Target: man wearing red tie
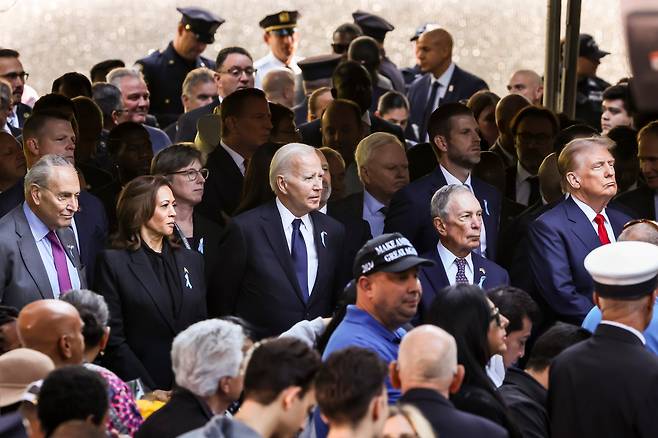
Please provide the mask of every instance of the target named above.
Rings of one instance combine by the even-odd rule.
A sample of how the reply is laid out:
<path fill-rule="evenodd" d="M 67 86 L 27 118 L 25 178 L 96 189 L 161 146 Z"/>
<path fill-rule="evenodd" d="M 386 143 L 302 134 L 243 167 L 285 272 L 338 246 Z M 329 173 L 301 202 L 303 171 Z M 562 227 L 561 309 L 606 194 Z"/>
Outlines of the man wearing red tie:
<path fill-rule="evenodd" d="M 572 323 L 580 324 L 592 305 L 593 282 L 591 277 L 584 267 L 584 257 L 595 248 L 615 241 L 630 216 L 606 206 L 617 193 L 613 158 L 609 150 L 615 145 L 608 138 L 594 137 L 574 140 L 567 145 L 559 156 L 558 165 L 564 189 L 569 193 L 568 197 L 534 221 L 529 228 L 529 253 L 531 272 L 537 288 L 557 319 Z"/>

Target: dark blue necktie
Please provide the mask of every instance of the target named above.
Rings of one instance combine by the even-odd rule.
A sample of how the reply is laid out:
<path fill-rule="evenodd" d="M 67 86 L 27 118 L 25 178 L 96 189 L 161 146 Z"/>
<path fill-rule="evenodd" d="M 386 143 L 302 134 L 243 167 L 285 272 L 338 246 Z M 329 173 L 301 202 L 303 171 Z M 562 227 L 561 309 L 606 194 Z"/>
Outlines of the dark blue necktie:
<path fill-rule="evenodd" d="M 440 82 L 436 81 L 431 85 L 430 97 L 427 102 L 425 111 L 423 129 L 419 136 L 419 139 L 422 143 L 428 134 L 427 130 L 430 117 L 435 108 L 434 104 L 436 100 L 437 93 L 440 86 Z M 430 144 L 432 142 L 430 138 L 429 140 Z"/>
<path fill-rule="evenodd" d="M 301 219 L 294 219 L 292 222 L 291 250 L 291 254 L 296 274 L 303 298 L 306 303 L 309 295 L 308 286 L 308 269 L 307 252 L 304 238 L 300 229 Z"/>

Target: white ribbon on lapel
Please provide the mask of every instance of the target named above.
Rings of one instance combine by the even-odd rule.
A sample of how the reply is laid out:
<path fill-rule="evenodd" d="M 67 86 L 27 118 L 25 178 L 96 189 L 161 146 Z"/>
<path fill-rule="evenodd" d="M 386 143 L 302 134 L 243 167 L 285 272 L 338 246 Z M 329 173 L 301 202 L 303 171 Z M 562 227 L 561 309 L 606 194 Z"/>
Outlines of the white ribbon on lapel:
<path fill-rule="evenodd" d="M 490 216 L 490 214 L 488 208 L 488 203 L 486 199 L 483 199 L 484 205 L 484 209 L 486 213 L 486 215 Z"/>
<path fill-rule="evenodd" d="M 486 280 L 486 272 L 484 268 L 480 266 L 479 271 L 482 275 L 478 284 L 479 288 L 483 288 L 484 281 Z"/>
<path fill-rule="evenodd" d="M 184 277 L 186 281 L 185 286 L 190 289 L 192 289 L 192 285 L 189 278 L 189 272 L 187 268 L 185 266 L 184 269 Z"/>
<path fill-rule="evenodd" d="M 327 237 L 327 232 L 325 231 L 323 231 L 320 233 L 321 237 L 322 246 L 326 248 L 325 239 L 326 235 Z"/>

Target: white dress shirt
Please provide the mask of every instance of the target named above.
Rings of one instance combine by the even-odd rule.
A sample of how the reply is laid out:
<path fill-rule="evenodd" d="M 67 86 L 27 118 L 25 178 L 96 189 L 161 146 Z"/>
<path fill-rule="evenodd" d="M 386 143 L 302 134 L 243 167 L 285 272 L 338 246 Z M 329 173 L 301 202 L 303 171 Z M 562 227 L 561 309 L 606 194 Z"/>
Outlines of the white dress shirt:
<path fill-rule="evenodd" d="M 577 197 L 572 195 L 571 197 L 576 204 L 583 212 L 587 217 L 595 232 L 598 237 L 598 224 L 594 220 L 597 214 L 592 208 L 583 202 L 578 199 Z M 604 207 L 601 213 L 605 220 L 604 225 L 611 243 L 616 241 L 615 235 Z"/>
<path fill-rule="evenodd" d="M 614 321 L 607 320 L 603 320 L 599 323 L 601 324 L 605 324 L 613 326 L 624 329 L 631 332 L 632 333 L 640 339 L 643 345 L 646 345 L 646 340 L 644 336 L 641 332 L 634 328 L 625 324 Z"/>
<path fill-rule="evenodd" d="M 656 214 L 658 220 L 658 193 L 654 194 L 654 211 Z"/>
<path fill-rule="evenodd" d="M 455 69 L 455 64 L 451 63 L 444 73 L 440 76 L 438 78 L 431 75 L 430 80 L 430 85 L 428 90 L 427 99 L 427 108 L 431 108 L 432 113 L 439 105 L 440 101 L 444 98 L 446 94 L 453 74 Z M 429 102 L 432 93 L 432 89 L 435 83 L 440 83 L 438 88 L 433 102 Z M 424 137 L 427 142 L 429 138 L 429 134 L 425 132 Z"/>
<path fill-rule="evenodd" d="M 364 201 L 362 218 L 369 223 L 371 232 L 373 238 L 377 237 L 383 233 L 385 217 L 384 213 L 380 211 L 385 205 L 373 197 L 368 191 L 364 189 Z"/>
<path fill-rule="evenodd" d="M 220 145 L 229 155 L 231 157 L 244 177 L 246 171 L 245 160 L 242 156 L 227 145 L 223 141 L 220 141 Z"/>
<path fill-rule="evenodd" d="M 292 225 L 293 220 L 297 219 L 301 219 L 302 223 L 300 226 L 300 230 L 305 242 L 307 254 L 308 284 L 309 295 L 311 294 L 316 280 L 318 267 L 318 258 L 316 248 L 314 242 L 314 228 L 312 220 L 308 214 L 298 218 L 286 208 L 280 200 L 276 198 L 276 205 L 280 215 L 289 251 L 291 251 L 293 226 Z"/>
<path fill-rule="evenodd" d="M 531 193 L 531 185 L 528 179 L 536 175 L 531 174 L 521 165 L 520 161 L 517 161 L 516 168 L 515 202 L 528 206 Z"/>
<path fill-rule="evenodd" d="M 468 187 L 473 194 L 473 191 L 470 173 L 467 178 L 463 183 L 458 179 L 450 173 L 440 164 L 440 169 L 443 175 L 446 180 L 446 184 L 449 185 L 455 184 L 458 185 L 464 185 Z M 480 252 L 483 257 L 487 257 L 486 254 L 487 243 L 486 242 L 486 230 L 484 220 L 484 216 L 489 215 L 488 208 L 486 206 L 482 206 L 483 210 L 482 215 L 483 217 L 480 235 Z"/>
<path fill-rule="evenodd" d="M 440 240 L 437 244 L 437 251 L 441 260 L 446 275 L 451 286 L 456 284 L 456 277 L 458 270 L 456 259 L 459 258 L 441 244 Z M 469 253 L 465 258 L 465 275 L 468 280 L 469 284 L 473 284 L 474 280 L 474 270 L 471 253 Z"/>
<path fill-rule="evenodd" d="M 297 76 L 301 74 L 301 69 L 298 65 L 298 62 L 304 59 L 303 57 L 293 56 L 291 63 L 287 65 L 274 56 L 271 51 L 264 57 L 259 59 L 254 62 L 254 67 L 256 70 L 254 87 L 257 88 L 262 89 L 262 82 L 266 74 L 270 71 L 276 68 L 289 68 Z"/>

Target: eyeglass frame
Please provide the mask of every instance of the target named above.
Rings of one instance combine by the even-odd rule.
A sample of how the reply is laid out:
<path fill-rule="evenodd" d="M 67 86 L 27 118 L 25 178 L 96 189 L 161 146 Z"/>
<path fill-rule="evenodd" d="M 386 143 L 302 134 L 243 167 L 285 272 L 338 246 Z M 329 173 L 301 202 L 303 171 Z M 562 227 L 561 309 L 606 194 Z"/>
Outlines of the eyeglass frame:
<path fill-rule="evenodd" d="M 218 71 L 218 73 L 225 73 L 237 78 L 241 77 L 243 73 L 248 77 L 252 77 L 255 76 L 258 70 L 252 67 L 248 67 L 244 69 L 239 67 L 235 66 L 229 69 L 223 70 Z"/>
<path fill-rule="evenodd" d="M 205 168 L 202 168 L 198 170 L 194 169 L 190 169 L 173 172 L 168 173 L 167 175 L 181 175 L 187 177 L 188 182 L 194 182 L 198 180 L 200 174 L 206 181 L 210 173 L 209 169 Z M 192 178 L 192 174 L 194 177 Z M 205 173 L 205 175 L 202 174 Z"/>
<path fill-rule="evenodd" d="M 18 79 L 20 78 L 23 82 L 27 81 L 29 77 L 29 73 L 24 71 L 20 72 L 12 72 L 2 75 L 0 75 L 1 78 L 8 80 L 13 80 Z"/>

